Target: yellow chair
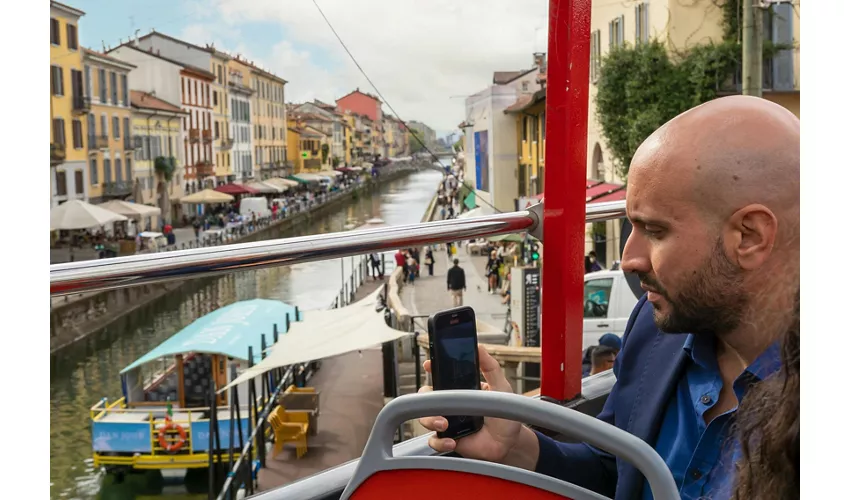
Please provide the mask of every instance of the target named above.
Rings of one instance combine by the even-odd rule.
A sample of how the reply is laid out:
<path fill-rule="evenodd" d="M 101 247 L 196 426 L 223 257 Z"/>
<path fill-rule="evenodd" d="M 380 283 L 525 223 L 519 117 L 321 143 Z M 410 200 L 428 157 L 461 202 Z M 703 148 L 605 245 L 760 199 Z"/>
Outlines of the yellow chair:
<path fill-rule="evenodd" d="M 296 457 L 300 459 L 307 451 L 307 433 L 309 429 L 309 416 L 302 412 L 287 412 L 282 406 L 278 405 L 268 416 L 267 421 L 273 430 L 274 436 L 274 442 L 273 457 L 278 455 L 283 449 L 285 443 L 290 442 L 296 444 Z"/>

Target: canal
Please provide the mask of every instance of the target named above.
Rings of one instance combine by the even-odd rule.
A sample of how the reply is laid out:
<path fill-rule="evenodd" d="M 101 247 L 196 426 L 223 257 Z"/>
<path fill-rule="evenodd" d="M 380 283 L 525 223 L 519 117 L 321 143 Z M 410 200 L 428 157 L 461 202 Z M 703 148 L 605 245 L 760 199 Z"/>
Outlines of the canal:
<path fill-rule="evenodd" d="M 328 307 L 341 288 L 340 259 L 252 271 L 189 283 L 175 295 L 168 296 L 137 311 L 71 347 L 51 356 L 51 379 L 50 474 L 52 499 L 110 499 L 205 498 L 187 495 L 183 486 L 172 486 L 140 476 L 119 485 L 101 486 L 102 476 L 92 468 L 89 408 L 102 397 L 116 398 L 121 394 L 119 371 L 194 320 L 218 308 L 237 301 L 259 298 L 277 299 L 300 307 L 305 310 Z M 337 211 L 287 231 L 269 234 L 269 238 L 298 236 L 341 231 L 362 224 L 370 218 L 379 217 L 390 225 L 418 223 L 435 192 L 441 173 L 425 170 L 385 185 L 379 191 L 350 202 Z M 350 259 L 343 259 L 348 275 Z"/>

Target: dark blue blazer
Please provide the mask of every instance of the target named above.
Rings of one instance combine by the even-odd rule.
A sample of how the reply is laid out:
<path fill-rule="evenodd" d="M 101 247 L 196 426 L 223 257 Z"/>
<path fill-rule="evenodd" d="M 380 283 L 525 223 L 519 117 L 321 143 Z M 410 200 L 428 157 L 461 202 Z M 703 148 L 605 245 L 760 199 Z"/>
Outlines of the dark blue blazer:
<path fill-rule="evenodd" d="M 687 335 L 660 333 L 654 322 L 652 305 L 643 296 L 638 302 L 628 322 L 623 338 L 623 347 L 615 362 L 613 370 L 617 380 L 602 411 L 597 418 L 620 428 L 642 439 L 654 447 L 658 436 L 666 405 L 682 374 L 685 360 L 684 345 Z M 578 485 L 619 500 L 637 500 L 641 499 L 645 478 L 636 468 L 624 460 L 616 459 L 609 454 L 585 444 L 560 443 L 538 433 L 540 441 L 540 452 L 537 471 Z"/>

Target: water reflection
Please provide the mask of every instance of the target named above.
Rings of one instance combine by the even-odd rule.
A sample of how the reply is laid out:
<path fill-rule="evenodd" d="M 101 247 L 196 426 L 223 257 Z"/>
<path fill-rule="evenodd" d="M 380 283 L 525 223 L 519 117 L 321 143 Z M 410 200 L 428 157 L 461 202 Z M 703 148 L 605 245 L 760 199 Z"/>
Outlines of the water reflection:
<path fill-rule="evenodd" d="M 190 282 L 180 290 L 132 313 L 109 327 L 51 357 L 51 498 L 92 498 L 153 499 L 166 496 L 171 500 L 178 498 L 199 498 L 193 495 L 171 496 L 171 492 L 185 491 L 184 486 L 169 486 L 168 481 L 158 485 L 137 477 L 122 485 L 108 484 L 101 494 L 101 479 L 92 466 L 89 409 L 98 399 L 106 396 L 114 398 L 120 395 L 119 371 L 194 320 L 218 308 L 237 301 L 259 298 L 279 299 L 305 309 L 326 308 L 333 300 L 341 287 L 340 259 L 330 261 L 314 262 L 292 266 L 249 271 L 220 277 Z M 278 232 L 269 237 L 284 237 L 340 231 L 348 225 L 358 225 L 373 217 L 379 217 L 392 226 L 418 222 L 431 199 L 440 176 L 436 171 L 417 173 L 383 187 L 380 192 L 354 200 L 336 212 L 320 217 L 286 232 Z M 350 271 L 350 259 L 342 259 L 346 277 Z"/>

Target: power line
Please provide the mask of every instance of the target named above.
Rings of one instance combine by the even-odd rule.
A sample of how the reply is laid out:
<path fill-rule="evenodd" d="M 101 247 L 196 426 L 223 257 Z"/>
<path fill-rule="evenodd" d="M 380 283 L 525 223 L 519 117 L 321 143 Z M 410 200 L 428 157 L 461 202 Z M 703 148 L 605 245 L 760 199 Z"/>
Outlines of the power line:
<path fill-rule="evenodd" d="M 439 163 L 439 159 L 412 130 L 394 109 L 360 65 L 334 28 L 318 4 L 316 0 L 312 0 L 315 6 L 326 23 L 355 65 L 377 94 L 388 107 L 392 113 L 404 127 L 429 154 Z M 496 207 L 479 195 L 474 188 L 471 191 L 477 199 L 483 202 L 498 213 L 502 213 Z"/>

